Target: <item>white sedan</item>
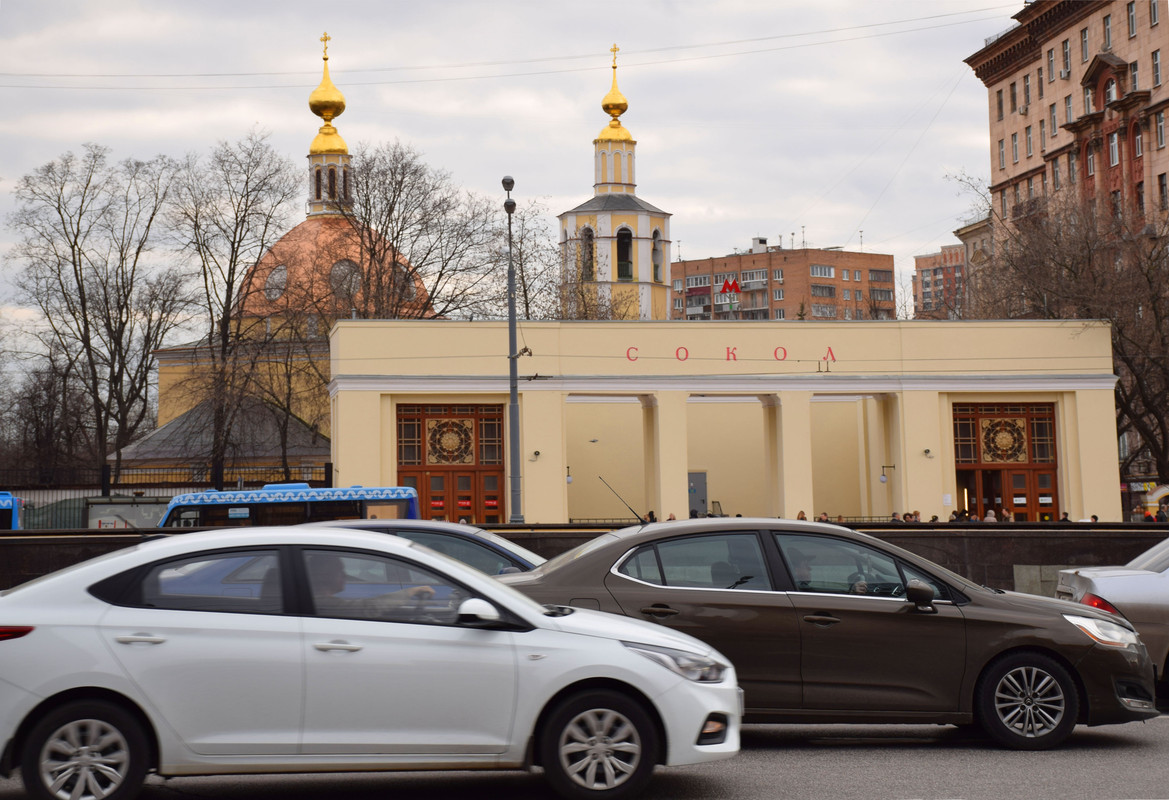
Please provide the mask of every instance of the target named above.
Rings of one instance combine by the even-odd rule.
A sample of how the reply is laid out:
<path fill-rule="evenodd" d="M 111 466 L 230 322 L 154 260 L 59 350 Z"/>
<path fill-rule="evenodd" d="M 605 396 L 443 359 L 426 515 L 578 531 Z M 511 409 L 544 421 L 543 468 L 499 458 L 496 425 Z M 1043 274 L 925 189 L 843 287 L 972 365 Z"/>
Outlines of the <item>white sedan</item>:
<path fill-rule="evenodd" d="M 488 576 L 402 538 L 360 531 L 300 528 L 256 528 L 192 533 L 149 540 L 0 593 L 0 774 L 19 768 L 29 796 L 46 800 L 125 800 L 136 795 L 149 772 L 170 776 L 245 773 L 541 768 L 554 788 L 568 798 L 636 797 L 657 764 L 690 764 L 731 757 L 739 748 L 740 697 L 734 670 L 724 657 L 696 639 L 652 624 L 589 610 L 541 606 Z"/>

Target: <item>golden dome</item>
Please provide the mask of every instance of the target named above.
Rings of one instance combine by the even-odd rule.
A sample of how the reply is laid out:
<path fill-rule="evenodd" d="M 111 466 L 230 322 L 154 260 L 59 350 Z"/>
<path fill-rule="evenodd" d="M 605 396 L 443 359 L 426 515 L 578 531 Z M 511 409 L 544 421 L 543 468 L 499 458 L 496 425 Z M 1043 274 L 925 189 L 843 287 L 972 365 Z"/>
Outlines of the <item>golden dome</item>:
<path fill-rule="evenodd" d="M 345 98 L 331 80 L 328 67 L 327 42 L 331 39 L 326 32 L 320 39 L 324 44 L 323 65 L 323 76 L 320 84 L 311 94 L 309 100 L 309 108 L 316 115 L 322 118 L 324 122 L 310 147 L 310 154 L 329 153 L 348 154 L 347 145 L 330 122 L 345 111 Z"/>
<path fill-rule="evenodd" d="M 613 78 L 611 88 L 602 101 L 602 109 L 612 117 L 609 123 L 598 135 L 597 140 L 632 141 L 632 137 L 628 130 L 623 127 L 618 118 L 628 109 L 628 103 L 625 97 L 618 88 L 616 70 L 617 70 L 616 57 L 619 48 L 615 43 L 611 49 L 613 56 Z"/>

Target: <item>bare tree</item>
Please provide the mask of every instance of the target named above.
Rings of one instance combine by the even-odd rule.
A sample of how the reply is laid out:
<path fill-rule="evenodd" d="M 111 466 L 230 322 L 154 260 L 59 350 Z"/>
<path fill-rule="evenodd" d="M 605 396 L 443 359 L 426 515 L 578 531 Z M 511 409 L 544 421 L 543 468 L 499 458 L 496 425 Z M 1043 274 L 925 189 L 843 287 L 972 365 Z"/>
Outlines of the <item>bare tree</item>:
<path fill-rule="evenodd" d="M 351 168 L 354 184 L 351 200 L 337 206 L 350 223 L 349 241 L 343 250 L 359 260 L 352 272 L 352 286 L 346 291 L 344 274 L 332 276 L 334 293 L 351 297 L 351 313 L 364 318 L 406 318 L 487 315 L 501 306 L 497 282 L 493 280 L 500 267 L 499 241 L 501 204 L 458 188 L 447 172 L 428 166 L 415 148 L 396 142 L 370 146 L 361 145 L 352 156 Z"/>
<path fill-rule="evenodd" d="M 230 440 L 241 405 L 254 390 L 254 368 L 264 349 L 256 344 L 265 337 L 265 321 L 243 316 L 239 310 L 250 294 L 262 288 L 250 284 L 251 268 L 286 229 L 300 185 L 300 175 L 290 161 L 272 148 L 266 135 L 255 130 L 236 142 L 221 142 L 205 158 L 190 156 L 183 166 L 172 206 L 172 225 L 182 250 L 191 258 L 199 281 L 198 302 L 205 327 L 202 345 L 192 350 L 198 363 L 186 383 L 191 405 L 208 404 L 209 434 L 208 458 L 214 483 L 221 486 L 225 464 L 233 446 Z"/>
<path fill-rule="evenodd" d="M 94 467 L 135 439 L 144 423 L 150 424 L 153 353 L 175 328 L 186 307 L 181 272 L 160 262 L 154 250 L 163 209 L 172 188 L 176 165 L 163 155 L 148 161 L 127 160 L 110 165 L 106 147 L 87 145 L 79 156 L 70 152 L 21 178 L 16 189 L 18 207 L 8 221 L 20 238 L 12 254 L 24 267 L 17 281 L 23 300 L 39 310 L 41 319 L 32 332 L 50 354 L 49 371 L 63 371 L 81 385 L 90 406 L 88 459 Z"/>
<path fill-rule="evenodd" d="M 1009 226 L 1002 226 L 994 258 L 971 275 L 971 314 L 984 318 L 1102 319 L 1110 322 L 1114 363 L 1119 377 L 1116 393 L 1119 433 L 1135 432 L 1143 445 L 1138 450 L 1151 458 L 1160 482 L 1169 482 L 1169 226 L 1164 219 L 1155 221 L 1132 209 L 1082 200 L 1058 196 L 1046 202 L 1019 206 Z"/>
<path fill-rule="evenodd" d="M 531 320 L 557 319 L 562 309 L 558 301 L 561 287 L 558 245 L 550 229 L 546 207 L 539 201 L 534 199 L 517 208 L 512 217 L 511 255 L 516 277 L 516 304 L 517 318 Z M 506 272 L 508 253 L 507 235 L 505 228 L 498 240 L 499 253 L 497 258 L 502 267 L 497 273 L 502 284 L 496 294 L 503 293 L 503 302 L 506 303 Z"/>

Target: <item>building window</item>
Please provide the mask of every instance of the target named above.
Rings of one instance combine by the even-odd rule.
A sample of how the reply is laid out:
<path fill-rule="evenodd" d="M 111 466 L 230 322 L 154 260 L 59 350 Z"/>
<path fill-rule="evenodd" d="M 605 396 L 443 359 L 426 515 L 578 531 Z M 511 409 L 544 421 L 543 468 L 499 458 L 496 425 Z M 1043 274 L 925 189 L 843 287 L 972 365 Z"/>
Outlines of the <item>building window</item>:
<path fill-rule="evenodd" d="M 833 278 L 834 276 L 834 267 L 832 266 L 812 264 L 810 267 L 810 277 Z"/>
<path fill-rule="evenodd" d="M 674 310 L 679 311 L 683 310 L 684 306 L 684 298 L 675 298 L 673 302 L 673 306 Z"/>
<path fill-rule="evenodd" d="M 1134 126 L 1133 141 L 1133 152 L 1134 158 L 1143 156 L 1143 135 L 1139 124 Z"/>
<path fill-rule="evenodd" d="M 660 232 L 655 230 L 652 239 L 652 249 L 651 256 L 653 272 L 653 281 L 659 284 L 662 280 L 663 244 Z"/>
<path fill-rule="evenodd" d="M 1053 138 L 1057 135 L 1058 129 L 1058 122 L 1057 117 L 1056 106 L 1054 103 L 1050 105 L 1049 112 L 1049 120 L 1050 134 Z"/>
<path fill-rule="evenodd" d="M 1093 176 L 1095 172 L 1094 159 L 1094 151 L 1089 147 L 1086 154 L 1086 176 Z"/>
<path fill-rule="evenodd" d="M 1102 49 L 1106 51 L 1111 49 L 1111 14 L 1103 16 L 1102 27 L 1103 36 Z"/>
<path fill-rule="evenodd" d="M 1139 90 L 1139 61 L 1135 61 L 1130 64 L 1129 70 L 1130 72 L 1130 84 L 1129 91 L 1135 92 Z"/>
<path fill-rule="evenodd" d="M 848 289 L 843 289 L 843 300 L 847 301 L 851 300 L 851 291 Z"/>
<path fill-rule="evenodd" d="M 626 228 L 622 228 L 616 235 L 618 271 L 617 278 L 621 281 L 629 281 L 633 279 L 632 258 L 632 232 Z"/>
<path fill-rule="evenodd" d="M 1035 195 L 1034 190 L 1034 177 L 1027 177 L 1027 196 L 1028 200 L 1033 200 Z"/>
<path fill-rule="evenodd" d="M 699 275 L 695 276 L 686 277 L 686 288 L 693 288 L 706 287 L 711 285 L 711 279 L 709 275 Z"/>
<path fill-rule="evenodd" d="M 1042 100 L 1044 96 L 1043 73 L 1043 67 L 1039 67 L 1037 70 L 1037 82 L 1038 98 Z"/>
<path fill-rule="evenodd" d="M 1059 161 L 1054 159 L 1051 163 L 1052 169 L 1052 184 L 1054 190 L 1059 190 L 1061 187 Z"/>
<path fill-rule="evenodd" d="M 1073 116 L 1072 95 L 1065 96 L 1065 123 L 1068 124 L 1072 123 L 1074 118 Z"/>
<path fill-rule="evenodd" d="M 1108 135 L 1109 161 L 1109 167 L 1116 167 L 1119 163 L 1119 136 L 1118 132 L 1113 132 Z"/>
<path fill-rule="evenodd" d="M 830 318 L 835 319 L 837 315 L 835 305 L 819 304 L 812 303 L 812 316 L 816 318 Z"/>
<path fill-rule="evenodd" d="M 1159 20 L 1159 9 L 1158 5 L 1161 0 L 1149 0 L 1149 8 L 1150 26 L 1154 26 L 1158 24 Z"/>
<path fill-rule="evenodd" d="M 1014 202 L 1015 206 L 1019 206 L 1022 202 L 1021 189 L 1022 184 L 1020 182 L 1014 184 L 1013 188 L 1014 194 Z"/>
<path fill-rule="evenodd" d="M 782 301 L 784 298 L 784 289 L 779 288 L 777 289 L 773 289 L 773 301 Z"/>
<path fill-rule="evenodd" d="M 1005 141 L 1000 139 L 998 142 L 999 164 L 999 169 L 1005 169 L 1006 164 L 1005 147 Z"/>
<path fill-rule="evenodd" d="M 1092 91 L 1091 87 L 1084 87 L 1083 103 L 1084 105 L 1084 115 L 1091 114 L 1093 110 L 1092 97 Z"/>
<path fill-rule="evenodd" d="M 1165 146 L 1165 136 L 1164 115 L 1164 111 L 1158 111 L 1155 116 L 1155 129 L 1157 148 L 1160 149 Z"/>
<path fill-rule="evenodd" d="M 1138 214 L 1143 215 L 1145 211 L 1144 184 L 1143 182 L 1136 183 L 1136 198 Z"/>
<path fill-rule="evenodd" d="M 1088 28 L 1083 28 L 1080 33 L 1081 47 L 1081 59 L 1085 64 L 1089 58 Z"/>
<path fill-rule="evenodd" d="M 582 229 L 580 236 L 580 277 L 582 281 L 595 281 L 595 243 L 594 234 L 591 228 L 586 227 Z"/>
<path fill-rule="evenodd" d="M 1160 173 L 1157 178 L 1158 183 L 1159 205 L 1161 210 L 1169 210 L 1169 176 L 1165 173 Z"/>
<path fill-rule="evenodd" d="M 784 279 L 783 269 L 775 269 L 773 272 L 773 280 L 777 281 L 782 283 Z"/>
<path fill-rule="evenodd" d="M 887 289 L 870 289 L 870 299 L 879 302 L 892 302 L 894 298 L 893 290 Z M 857 299 L 859 299 L 859 290 Z"/>
<path fill-rule="evenodd" d="M 836 291 L 835 286 L 818 284 L 811 284 L 810 288 L 811 296 L 815 297 L 830 298 L 834 298 L 836 295 Z"/>
<path fill-rule="evenodd" d="M 781 320 L 785 319 L 785 309 L 781 308 L 776 308 L 778 309 L 774 309 L 774 319 Z"/>
<path fill-rule="evenodd" d="M 1044 120 L 1040 120 L 1039 124 L 1040 142 L 1040 150 L 1043 151 L 1046 149 L 1046 129 Z"/>
<path fill-rule="evenodd" d="M 334 167 L 330 167 L 328 171 L 328 195 L 330 200 L 336 200 L 337 183 L 336 178 L 336 172 Z"/>
<path fill-rule="evenodd" d="M 1070 40 L 1066 39 L 1062 41 L 1062 52 L 1063 70 L 1065 74 L 1070 73 L 1071 60 L 1070 51 Z"/>
<path fill-rule="evenodd" d="M 1127 5 L 1127 10 L 1128 34 L 1129 38 L 1135 37 L 1137 32 L 1137 25 L 1135 5 L 1136 6 L 1135 0 L 1131 0 Z"/>
<path fill-rule="evenodd" d="M 1121 193 L 1118 189 L 1110 193 L 1110 199 L 1111 211 L 1114 218 L 1119 218 L 1121 214 Z"/>
<path fill-rule="evenodd" d="M 1153 86 L 1161 86 L 1161 68 L 1160 49 L 1152 51 L 1152 64 Z"/>
<path fill-rule="evenodd" d="M 1105 88 L 1105 104 L 1117 101 L 1117 84 L 1115 79 L 1110 78 L 1106 81 Z"/>
<path fill-rule="evenodd" d="M 673 291 L 678 292 L 683 291 L 683 283 L 682 279 L 676 279 L 672 281 Z"/>
<path fill-rule="evenodd" d="M 1010 111 L 1013 112 L 1017 111 L 1017 83 L 1012 82 L 1009 87 Z"/>
<path fill-rule="evenodd" d="M 1001 218 L 1006 219 L 1007 215 L 1007 193 L 1005 189 L 1001 193 L 1000 197 L 1001 203 L 1001 210 L 1000 214 Z"/>
<path fill-rule="evenodd" d="M 1031 99 L 1031 88 L 1030 75 L 1023 75 L 1023 104 L 1025 107 L 1030 105 Z"/>
<path fill-rule="evenodd" d="M 1047 54 L 1048 82 L 1053 82 L 1055 78 L 1055 53 L 1054 48 L 1048 48 Z"/>
<path fill-rule="evenodd" d="M 875 270 L 869 270 L 869 283 L 887 283 L 892 284 L 894 280 L 894 272 L 891 270 Z M 856 292 L 858 300 L 860 296 L 859 288 Z"/>
<path fill-rule="evenodd" d="M 321 171 L 318 167 L 314 172 L 314 195 L 316 200 L 321 200 L 322 194 L 322 180 Z"/>
<path fill-rule="evenodd" d="M 1018 134 L 1013 132 L 1011 136 L 1012 148 L 1012 159 L 1013 163 L 1018 163 L 1019 158 L 1018 141 Z"/>
<path fill-rule="evenodd" d="M 1068 173 L 1068 184 L 1075 184 L 1077 180 L 1077 157 L 1075 153 L 1069 153 L 1067 157 Z"/>
<path fill-rule="evenodd" d="M 1003 91 L 1000 89 L 996 91 L 997 119 L 1001 121 L 1004 117 L 1004 102 Z"/>
<path fill-rule="evenodd" d="M 1032 126 L 1026 126 L 1025 131 L 1025 145 L 1027 158 L 1030 158 L 1033 154 L 1033 149 Z"/>

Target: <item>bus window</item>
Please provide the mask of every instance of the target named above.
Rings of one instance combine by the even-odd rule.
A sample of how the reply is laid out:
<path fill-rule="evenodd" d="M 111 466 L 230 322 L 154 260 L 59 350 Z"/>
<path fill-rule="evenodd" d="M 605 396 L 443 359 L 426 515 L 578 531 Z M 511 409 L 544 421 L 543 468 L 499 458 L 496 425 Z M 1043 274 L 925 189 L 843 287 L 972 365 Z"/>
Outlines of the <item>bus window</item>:
<path fill-rule="evenodd" d="M 347 519 L 362 519 L 361 508 L 361 502 L 357 500 L 321 500 L 311 502 L 307 514 L 307 522 Z"/>
<path fill-rule="evenodd" d="M 392 519 L 409 518 L 409 508 L 406 501 L 367 501 L 365 517 L 369 519 Z"/>

